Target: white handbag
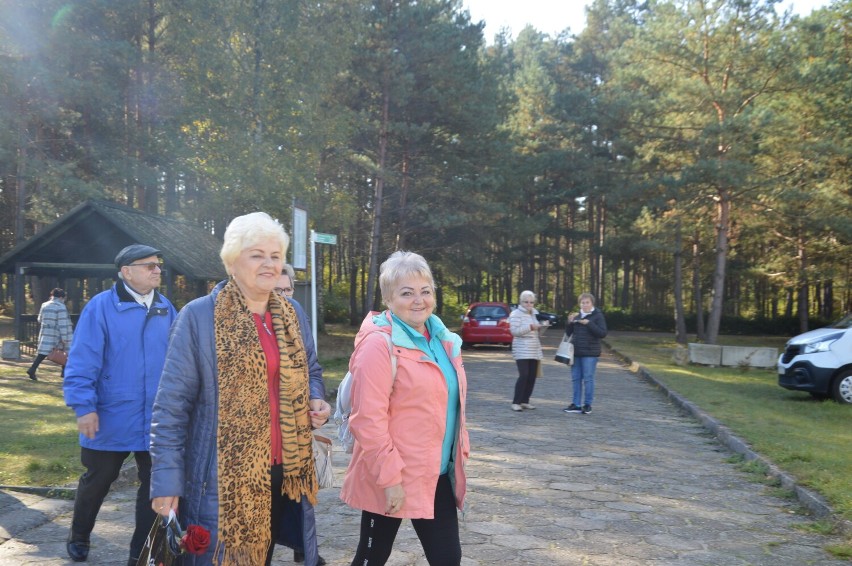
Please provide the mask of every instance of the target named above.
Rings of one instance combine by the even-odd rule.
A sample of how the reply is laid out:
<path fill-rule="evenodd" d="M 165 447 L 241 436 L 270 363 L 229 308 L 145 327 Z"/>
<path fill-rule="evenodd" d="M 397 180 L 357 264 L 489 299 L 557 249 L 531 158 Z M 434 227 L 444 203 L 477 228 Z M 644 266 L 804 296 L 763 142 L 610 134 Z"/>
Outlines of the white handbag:
<path fill-rule="evenodd" d="M 569 336 L 564 336 L 560 344 L 557 349 L 554 360 L 567 365 L 572 365 L 574 358 L 574 347 L 572 341 L 573 335 Z"/>
<path fill-rule="evenodd" d="M 315 459 L 315 465 L 320 490 L 321 489 L 333 487 L 334 483 L 334 475 L 332 465 L 332 443 L 331 439 L 325 437 L 314 433 L 312 445 Z"/>

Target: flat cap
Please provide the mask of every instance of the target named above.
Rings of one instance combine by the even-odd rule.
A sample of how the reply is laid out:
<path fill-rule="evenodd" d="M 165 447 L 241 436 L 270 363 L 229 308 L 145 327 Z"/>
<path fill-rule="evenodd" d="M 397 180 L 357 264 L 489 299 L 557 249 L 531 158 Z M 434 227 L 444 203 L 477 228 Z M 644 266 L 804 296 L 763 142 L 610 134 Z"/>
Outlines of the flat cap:
<path fill-rule="evenodd" d="M 150 246 L 139 244 L 131 244 L 120 251 L 115 258 L 115 266 L 119 269 L 124 266 L 128 265 L 139 259 L 146 258 L 152 256 L 162 256 L 162 252 Z"/>

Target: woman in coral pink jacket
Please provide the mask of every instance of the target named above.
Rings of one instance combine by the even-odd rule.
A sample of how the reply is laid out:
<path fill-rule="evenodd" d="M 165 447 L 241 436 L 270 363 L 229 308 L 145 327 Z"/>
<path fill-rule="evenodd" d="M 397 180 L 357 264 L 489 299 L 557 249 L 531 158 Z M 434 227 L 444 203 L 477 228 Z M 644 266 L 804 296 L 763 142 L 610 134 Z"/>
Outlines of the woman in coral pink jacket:
<path fill-rule="evenodd" d="M 382 264 L 379 282 L 388 311 L 368 314 L 359 331 L 350 363 L 352 375 L 350 429 L 356 441 L 341 492 L 341 499 L 350 506 L 362 510 L 360 540 L 352 565 L 382 565 L 388 560 L 402 519 L 410 519 L 430 565 L 459 565 L 461 558 L 457 510 L 463 508 L 466 485 L 464 467 L 469 454 L 469 440 L 465 425 L 465 401 L 467 386 L 460 353 L 461 339 L 447 329 L 438 317 L 432 314 L 435 306 L 435 290 L 431 270 L 423 257 L 415 253 L 398 251 Z"/>

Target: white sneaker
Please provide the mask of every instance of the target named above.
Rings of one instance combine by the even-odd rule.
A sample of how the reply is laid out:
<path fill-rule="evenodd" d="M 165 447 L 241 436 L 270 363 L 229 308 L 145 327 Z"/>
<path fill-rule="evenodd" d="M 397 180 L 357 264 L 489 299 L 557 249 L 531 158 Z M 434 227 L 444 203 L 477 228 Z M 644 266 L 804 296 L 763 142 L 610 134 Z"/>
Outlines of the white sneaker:
<path fill-rule="evenodd" d="M 523 409 L 524 408 L 520 405 L 516 404 L 512 404 L 510 408 L 514 411 L 522 411 Z"/>
<path fill-rule="evenodd" d="M 520 405 L 522 409 L 531 410 L 533 410 L 537 408 L 535 406 L 528 403 L 523 403 Z"/>

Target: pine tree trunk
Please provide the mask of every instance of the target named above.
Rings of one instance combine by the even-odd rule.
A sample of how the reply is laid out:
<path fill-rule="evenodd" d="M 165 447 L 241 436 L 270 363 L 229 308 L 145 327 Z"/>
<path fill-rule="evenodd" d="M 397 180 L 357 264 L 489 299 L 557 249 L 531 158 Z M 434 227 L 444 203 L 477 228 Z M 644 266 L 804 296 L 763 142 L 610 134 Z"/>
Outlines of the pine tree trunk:
<path fill-rule="evenodd" d="M 681 233 L 680 223 L 678 222 L 676 233 L 674 261 L 674 287 L 675 309 L 676 342 L 685 345 L 688 341 L 686 328 L 683 299 L 683 273 L 682 264 Z"/>
<path fill-rule="evenodd" d="M 797 306 L 800 330 L 801 333 L 808 331 L 809 293 L 808 277 L 807 272 L 809 261 L 805 244 L 801 235 L 797 241 L 798 250 L 799 272 L 797 294 Z"/>
<path fill-rule="evenodd" d="M 377 165 L 377 176 L 375 184 L 374 211 L 371 235 L 368 275 L 366 290 L 366 300 L 362 310 L 364 315 L 373 309 L 375 301 L 375 292 L 378 276 L 378 258 L 382 220 L 382 209 L 384 182 L 388 136 L 390 95 L 389 86 L 386 81 L 383 87 L 383 103 L 379 142 L 379 157 Z"/>
<path fill-rule="evenodd" d="M 707 330 L 706 343 L 715 345 L 718 341 L 723 305 L 727 255 L 729 244 L 730 202 L 726 191 L 720 189 L 717 206 L 715 265 L 712 283 L 712 298 Z"/>

